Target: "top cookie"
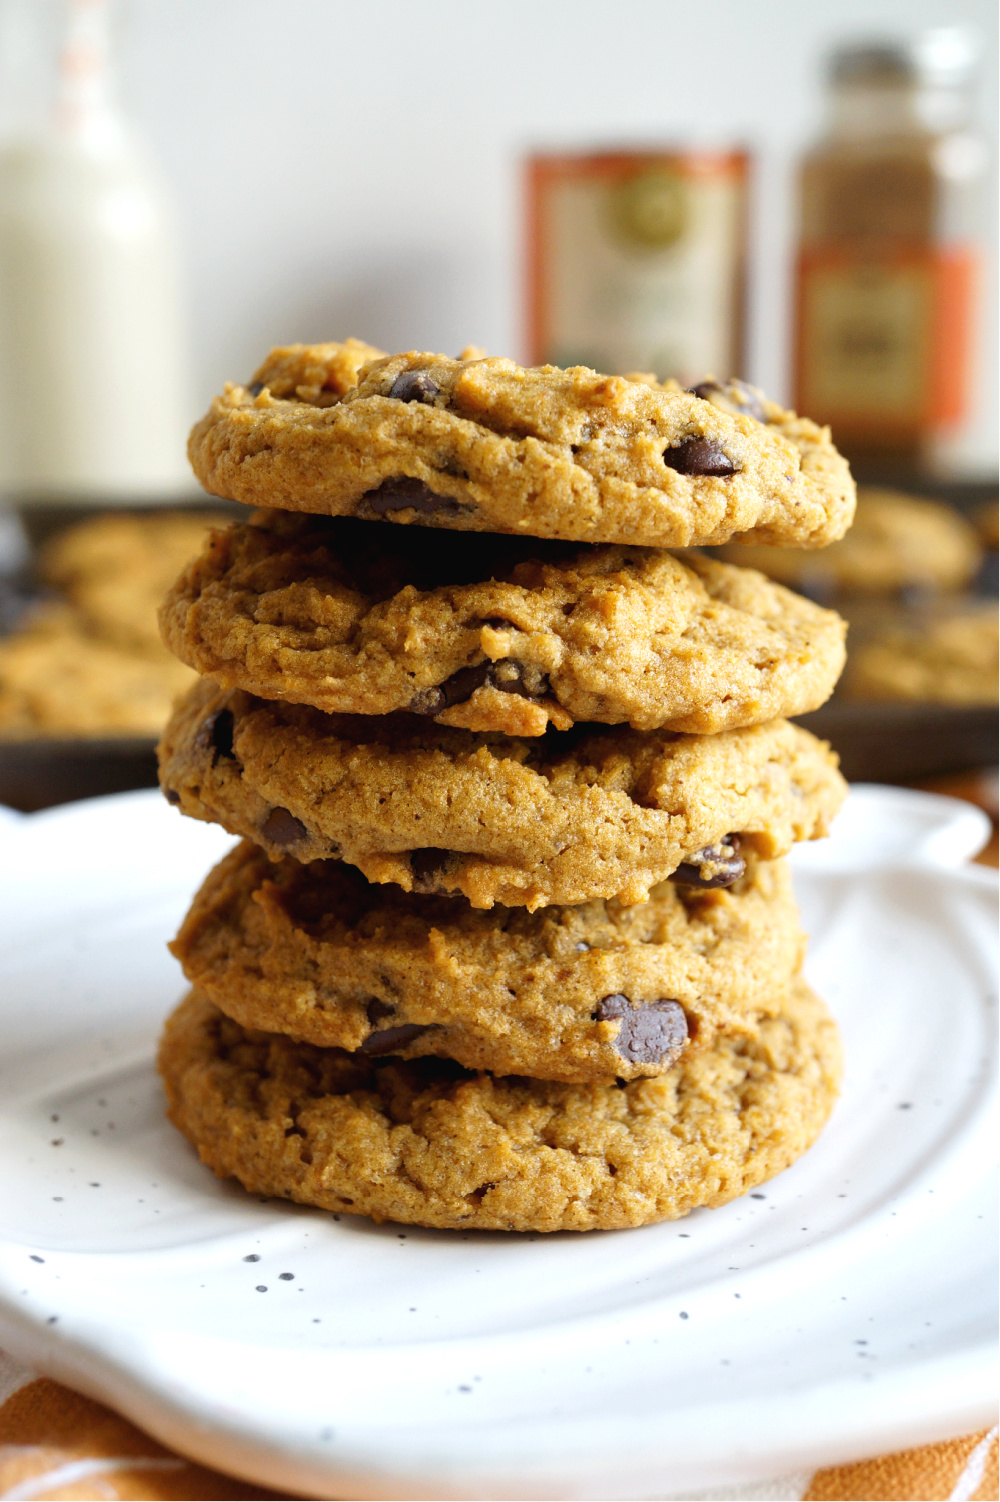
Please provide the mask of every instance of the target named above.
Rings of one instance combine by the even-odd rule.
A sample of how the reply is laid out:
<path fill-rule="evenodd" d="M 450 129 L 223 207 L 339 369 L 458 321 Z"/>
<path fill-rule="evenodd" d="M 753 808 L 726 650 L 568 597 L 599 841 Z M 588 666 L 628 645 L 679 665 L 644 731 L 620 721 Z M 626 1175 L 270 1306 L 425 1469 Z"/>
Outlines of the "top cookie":
<path fill-rule="evenodd" d="M 345 387 L 361 347 L 355 342 L 274 351 L 248 386 L 229 385 L 190 434 L 189 456 L 198 479 L 211 493 L 259 506 L 478 531 L 665 547 L 722 543 L 739 534 L 755 542 L 817 548 L 844 535 L 854 511 L 854 486 L 846 463 L 833 446 L 827 431 L 768 402 L 744 386 L 710 382 L 686 392 L 674 383 L 605 376 L 583 367 L 526 369 L 505 358 L 459 359 L 412 351 L 359 366 L 357 386 Z"/>

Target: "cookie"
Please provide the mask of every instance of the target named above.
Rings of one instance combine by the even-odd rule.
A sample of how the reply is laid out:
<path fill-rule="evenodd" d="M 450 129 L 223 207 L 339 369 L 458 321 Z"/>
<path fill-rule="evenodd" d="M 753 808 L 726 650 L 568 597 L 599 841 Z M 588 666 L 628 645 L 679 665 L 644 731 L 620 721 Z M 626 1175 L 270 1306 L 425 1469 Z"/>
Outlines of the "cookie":
<path fill-rule="evenodd" d="M 578 368 L 521 368 L 509 359 L 460 359 L 415 352 L 378 359 L 358 369 L 358 383 L 339 396 L 341 376 L 318 380 L 324 369 L 340 370 L 342 345 L 302 346 L 298 362 L 308 378 L 297 384 L 285 371 L 272 388 L 266 371 L 248 387 L 230 384 L 191 433 L 188 452 L 195 474 L 209 492 L 253 505 L 475 531 L 664 547 L 725 542 L 740 533 L 757 542 L 819 548 L 845 533 L 854 510 L 854 487 L 847 465 L 823 428 L 765 401 L 758 406 L 762 422 L 746 408 L 729 410 L 712 398 L 716 385 L 691 392 Z"/>
<path fill-rule="evenodd" d="M 446 1060 L 380 1061 L 294 1042 L 282 1035 L 242 1029 L 195 991 L 168 1020 L 158 1057 L 172 1119 L 218 1176 L 236 1178 L 252 1193 L 278 1196 L 331 1211 L 442 1228 L 525 1231 L 616 1229 L 684 1216 L 697 1207 L 723 1205 L 784 1170 L 810 1146 L 828 1117 L 836 1096 L 841 1062 L 836 1027 L 822 1003 L 800 982 L 747 1037 L 720 1037 L 712 1048 L 685 1056 L 667 1074 L 630 1082 L 577 1085 L 469 1072 Z"/>
<path fill-rule="evenodd" d="M 473 906 L 542 906 L 616 897 L 628 904 L 646 900 L 650 888 L 682 867 L 684 880 L 731 884 L 743 868 L 731 834 L 766 860 L 786 853 L 794 841 L 823 835 L 847 791 L 829 746 L 784 720 L 707 737 L 584 726 L 531 739 L 479 735 L 404 715 L 376 717 L 327 716 L 311 708 L 264 701 L 200 681 L 173 714 L 160 745 L 161 783 L 168 798 L 191 816 L 219 823 L 279 856 L 288 853 L 302 861 L 338 857 L 360 868 L 370 881 L 399 883 L 406 891 L 463 893 Z"/>
<path fill-rule="evenodd" d="M 584 721 L 709 733 L 815 709 L 828 698 L 844 663 L 844 626 L 839 617 L 755 574 L 693 555 L 682 562 L 663 550 L 557 543 L 480 534 L 460 536 L 419 528 L 403 533 L 343 518 L 297 517 L 271 511 L 256 524 L 218 533 L 172 588 L 160 613 L 165 643 L 184 661 L 227 687 L 341 713 L 382 714 L 404 709 L 466 729 L 531 736 Z"/>
<path fill-rule="evenodd" d="M 88 633 L 85 622 L 70 607 L 52 603 L 32 611 L 20 632 L 0 640 L 0 739 L 124 736 L 157 736 L 167 721 L 174 700 L 195 681 L 193 673 L 157 644 L 155 653 L 130 649 Z"/>
<path fill-rule="evenodd" d="M 719 555 L 730 563 L 754 567 L 777 581 L 801 590 L 817 600 L 833 599 L 840 594 L 888 593 L 906 589 L 946 590 L 964 587 L 976 573 L 982 556 L 975 528 L 952 507 L 886 489 L 861 486 L 858 490 L 858 503 L 853 525 L 847 535 L 817 555 L 790 548 L 761 548 L 730 543 Z"/>
<path fill-rule="evenodd" d="M 58 589 L 76 608 L 89 633 L 122 647 L 151 651 L 160 656 L 162 649 L 156 616 L 158 604 L 185 564 L 201 551 L 210 528 L 224 524 L 225 518 L 219 513 L 150 510 L 138 513 L 113 512 L 98 515 L 58 533 L 45 544 L 39 556 L 39 572 L 44 581 Z"/>
<path fill-rule="evenodd" d="M 287 1034 L 301 1041 L 375 1055 L 446 1056 L 469 1068 L 572 1082 L 663 1073 L 685 1049 L 709 1046 L 719 1030 L 746 1033 L 784 995 L 801 961 L 804 944 L 786 862 L 748 859 L 746 874 L 730 889 L 698 890 L 667 882 L 654 888 L 647 903 L 625 908 L 614 901 L 542 908 L 474 910 L 460 897 L 404 894 L 395 886 L 373 886 L 354 868 L 341 862 L 270 861 L 260 848 L 244 841 L 209 874 L 171 947 L 191 984 L 241 1025 Z"/>
<path fill-rule="evenodd" d="M 911 621 L 886 628 L 881 638 L 866 642 L 850 655 L 843 693 L 846 698 L 871 700 L 923 702 L 962 705 L 991 705 L 998 701 L 998 628 L 995 604 L 966 606 L 926 616 L 919 611 Z"/>

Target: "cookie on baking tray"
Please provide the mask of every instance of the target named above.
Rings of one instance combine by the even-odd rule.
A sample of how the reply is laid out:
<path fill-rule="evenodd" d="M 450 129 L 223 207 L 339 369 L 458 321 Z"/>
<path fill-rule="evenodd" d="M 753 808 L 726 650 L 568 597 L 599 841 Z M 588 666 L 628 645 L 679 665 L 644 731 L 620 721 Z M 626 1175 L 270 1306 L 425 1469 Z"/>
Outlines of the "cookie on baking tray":
<path fill-rule="evenodd" d="M 753 573 L 693 555 L 682 561 L 661 550 L 572 544 L 480 534 L 449 534 L 422 528 L 401 532 L 343 518 L 309 517 L 266 512 L 254 524 L 217 532 L 172 588 L 160 612 L 165 642 L 179 658 L 224 686 L 341 713 L 383 714 L 406 709 L 467 730 L 532 735 L 586 721 L 707 733 L 814 710 L 828 698 L 845 661 L 841 618 Z"/>
<path fill-rule="evenodd" d="M 375 886 L 344 862 L 271 862 L 261 849 L 244 841 L 210 872 L 171 947 L 191 984 L 238 1023 L 377 1057 L 443 1055 L 469 1068 L 572 1082 L 653 1074 L 669 1068 L 683 1049 L 709 1046 L 719 1030 L 747 1033 L 785 995 L 805 948 L 786 862 L 748 858 L 745 875 L 730 889 L 697 889 L 666 882 L 653 889 L 648 903 L 625 908 L 613 901 L 543 908 L 474 910 L 460 897 L 406 894 L 393 885 Z"/>
<path fill-rule="evenodd" d="M 371 882 L 395 882 L 410 892 L 462 892 L 474 907 L 560 905 L 616 897 L 628 904 L 644 901 L 654 885 L 680 870 L 684 880 L 729 885 L 743 872 L 738 840 L 766 860 L 787 853 L 793 841 L 821 837 L 847 792 L 831 750 L 810 733 L 784 720 L 707 737 L 584 725 L 534 738 L 495 736 L 435 725 L 415 716 L 329 716 L 309 707 L 264 701 L 202 679 L 177 706 L 159 748 L 161 783 L 168 798 L 185 812 L 253 840 L 275 856 L 290 854 L 300 861 L 338 857 L 358 867 Z"/>
<path fill-rule="evenodd" d="M 194 991 L 168 1020 L 158 1057 L 172 1119 L 218 1176 L 236 1178 L 252 1193 L 273 1195 L 333 1211 L 443 1228 L 526 1231 L 616 1229 L 684 1216 L 696 1207 L 721 1205 L 774 1176 L 809 1148 L 833 1108 L 841 1057 L 835 1025 L 821 1002 L 798 980 L 776 1009 L 746 1036 L 717 1038 L 713 1047 L 686 1055 L 666 1074 L 621 1083 L 570 1084 L 471 1072 L 444 1059 L 380 1060 L 295 1042 L 279 1034 L 243 1029 Z"/>
<path fill-rule="evenodd" d="M 272 353 L 248 386 L 229 385 L 190 434 L 189 455 L 195 473 L 208 492 L 252 505 L 476 531 L 663 547 L 722 543 L 739 534 L 755 542 L 817 548 L 843 535 L 852 518 L 855 495 L 849 468 L 824 429 L 759 397 L 732 399 L 751 389 L 712 381 L 686 392 L 675 383 L 602 375 L 586 368 L 523 368 L 503 358 L 456 359 L 418 351 L 361 362 L 363 348 L 354 341 L 345 356 L 345 344 L 298 346 Z"/>
<path fill-rule="evenodd" d="M 151 508 L 137 514 L 121 511 L 95 515 L 56 534 L 41 549 L 38 566 L 41 579 L 59 589 L 80 612 L 89 632 L 122 647 L 150 650 L 160 657 L 162 650 L 155 608 L 181 569 L 202 549 L 210 528 L 224 525 L 226 518 L 220 512 L 158 510 Z"/>
<path fill-rule="evenodd" d="M 729 563 L 758 569 L 775 580 L 822 600 L 844 595 L 883 593 L 911 589 L 934 591 L 958 589 L 968 584 L 980 565 L 982 550 L 973 525 L 952 507 L 885 488 L 860 486 L 854 523 L 847 535 L 818 554 L 790 548 L 760 548 L 734 543 L 727 546 L 719 555 Z"/>
<path fill-rule="evenodd" d="M 998 622 L 995 602 L 961 600 L 937 610 L 915 611 L 912 619 L 904 618 L 886 625 L 873 639 L 863 641 L 851 654 L 842 697 L 853 699 L 971 705 L 995 705 L 998 697 Z"/>

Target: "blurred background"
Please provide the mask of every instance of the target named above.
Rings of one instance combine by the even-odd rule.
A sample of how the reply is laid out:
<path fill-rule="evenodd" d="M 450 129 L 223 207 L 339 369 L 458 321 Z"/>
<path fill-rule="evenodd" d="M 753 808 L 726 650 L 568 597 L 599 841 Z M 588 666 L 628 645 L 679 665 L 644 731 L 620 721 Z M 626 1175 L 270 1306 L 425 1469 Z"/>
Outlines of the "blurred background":
<path fill-rule="evenodd" d="M 996 11 L 986 0 L 778 0 L 751 7 L 742 0 L 626 0 L 612 9 L 594 0 L 433 0 L 353 8 L 337 0 L 0 0 L 0 552 L 0 799 L 25 807 L 149 777 L 151 738 L 183 671 L 157 651 L 151 605 L 195 546 L 204 518 L 173 515 L 201 504 L 183 460 L 184 433 L 226 379 L 248 380 L 270 345 L 358 336 L 388 350 L 484 348 L 490 353 L 695 379 L 738 375 L 831 427 L 870 493 L 840 554 L 739 558 L 843 609 L 851 622 L 852 667 L 817 727 L 833 737 L 851 775 L 906 780 L 994 762 L 997 427 Z"/>

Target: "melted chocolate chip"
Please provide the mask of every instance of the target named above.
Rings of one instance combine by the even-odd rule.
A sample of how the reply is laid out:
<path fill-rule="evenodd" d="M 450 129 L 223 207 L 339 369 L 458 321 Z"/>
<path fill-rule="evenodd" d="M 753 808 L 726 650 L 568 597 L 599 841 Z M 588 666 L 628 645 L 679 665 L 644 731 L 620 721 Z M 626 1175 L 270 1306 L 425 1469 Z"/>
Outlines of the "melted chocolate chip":
<path fill-rule="evenodd" d="M 272 809 L 261 828 L 261 834 L 268 841 L 284 848 L 298 844 L 307 833 L 306 826 L 287 809 L 277 807 Z"/>
<path fill-rule="evenodd" d="M 635 1064 L 660 1063 L 666 1068 L 676 1062 L 688 1037 L 687 1021 L 682 1007 L 674 1000 L 661 1000 L 650 1004 L 634 1006 L 623 993 L 614 993 L 601 1000 L 594 1016 L 599 1021 L 621 1020 L 619 1031 L 613 1042 L 615 1049 L 629 1062 Z"/>
<path fill-rule="evenodd" d="M 176 805 L 180 805 L 181 799 L 181 794 L 172 788 L 165 788 L 164 795 L 169 804 Z"/>
<path fill-rule="evenodd" d="M 452 852 L 444 849 L 428 847 L 415 850 L 410 853 L 410 865 L 413 878 L 414 891 L 421 893 L 434 893 L 440 890 L 438 879 L 448 866 L 452 858 Z"/>
<path fill-rule="evenodd" d="M 378 1022 L 395 1013 L 396 1007 L 377 998 L 373 998 L 367 1004 L 366 1011 L 369 1022 L 374 1026 Z"/>
<path fill-rule="evenodd" d="M 384 515 L 390 512 L 409 509 L 422 513 L 439 512 L 452 515 L 460 513 L 464 508 L 454 499 L 436 493 L 421 480 L 403 476 L 386 479 L 379 487 L 366 493 L 361 499 L 360 506 L 369 508 L 377 515 Z"/>
<path fill-rule="evenodd" d="M 371 1033 L 361 1045 L 361 1053 L 372 1056 L 378 1056 L 394 1052 L 398 1049 L 404 1047 L 429 1030 L 431 1025 L 403 1024 Z"/>
<path fill-rule="evenodd" d="M 235 723 L 232 711 L 225 709 L 219 709 L 205 718 L 198 731 L 197 744 L 200 751 L 208 756 L 210 764 L 214 767 L 220 759 L 236 760 L 233 742 Z"/>
<path fill-rule="evenodd" d="M 402 373 L 395 379 L 388 393 L 388 397 L 408 403 L 415 401 L 429 404 L 440 393 L 440 387 L 425 370 L 410 370 Z"/>
<path fill-rule="evenodd" d="M 738 834 L 729 833 L 719 845 L 704 847 L 693 854 L 676 869 L 669 879 L 676 883 L 705 889 L 729 887 L 742 877 L 746 868 L 746 861 L 739 855 L 740 839 Z M 710 868 L 706 874 L 702 874 L 704 867 Z"/>
<path fill-rule="evenodd" d="M 551 687 L 547 676 L 529 668 L 512 658 L 505 658 L 492 663 L 488 661 L 459 670 L 439 686 L 423 690 L 416 695 L 409 706 L 411 712 L 423 715 L 432 716 L 453 705 L 466 702 L 478 688 L 485 685 L 535 701 L 551 692 Z M 532 687 L 526 682 L 526 675 L 531 679 Z"/>
<path fill-rule="evenodd" d="M 751 386 L 739 379 L 734 378 L 724 383 L 709 381 L 703 382 L 688 389 L 689 393 L 701 399 L 710 401 L 721 409 L 737 415 L 746 415 L 764 424 L 767 420 L 766 414 L 758 394 Z"/>
<path fill-rule="evenodd" d="M 233 742 L 235 725 L 233 713 L 228 709 L 218 710 L 212 719 L 210 732 L 212 744 L 218 757 L 229 759 L 236 759 Z"/>
<path fill-rule="evenodd" d="M 681 474 L 692 476 L 728 477 L 736 472 L 736 467 L 718 443 L 711 439 L 690 437 L 675 447 L 669 447 L 663 452 L 664 463 L 670 468 Z"/>
<path fill-rule="evenodd" d="M 247 386 L 247 390 L 251 397 L 256 398 L 264 388 L 264 383 L 258 381 L 254 381 Z"/>

